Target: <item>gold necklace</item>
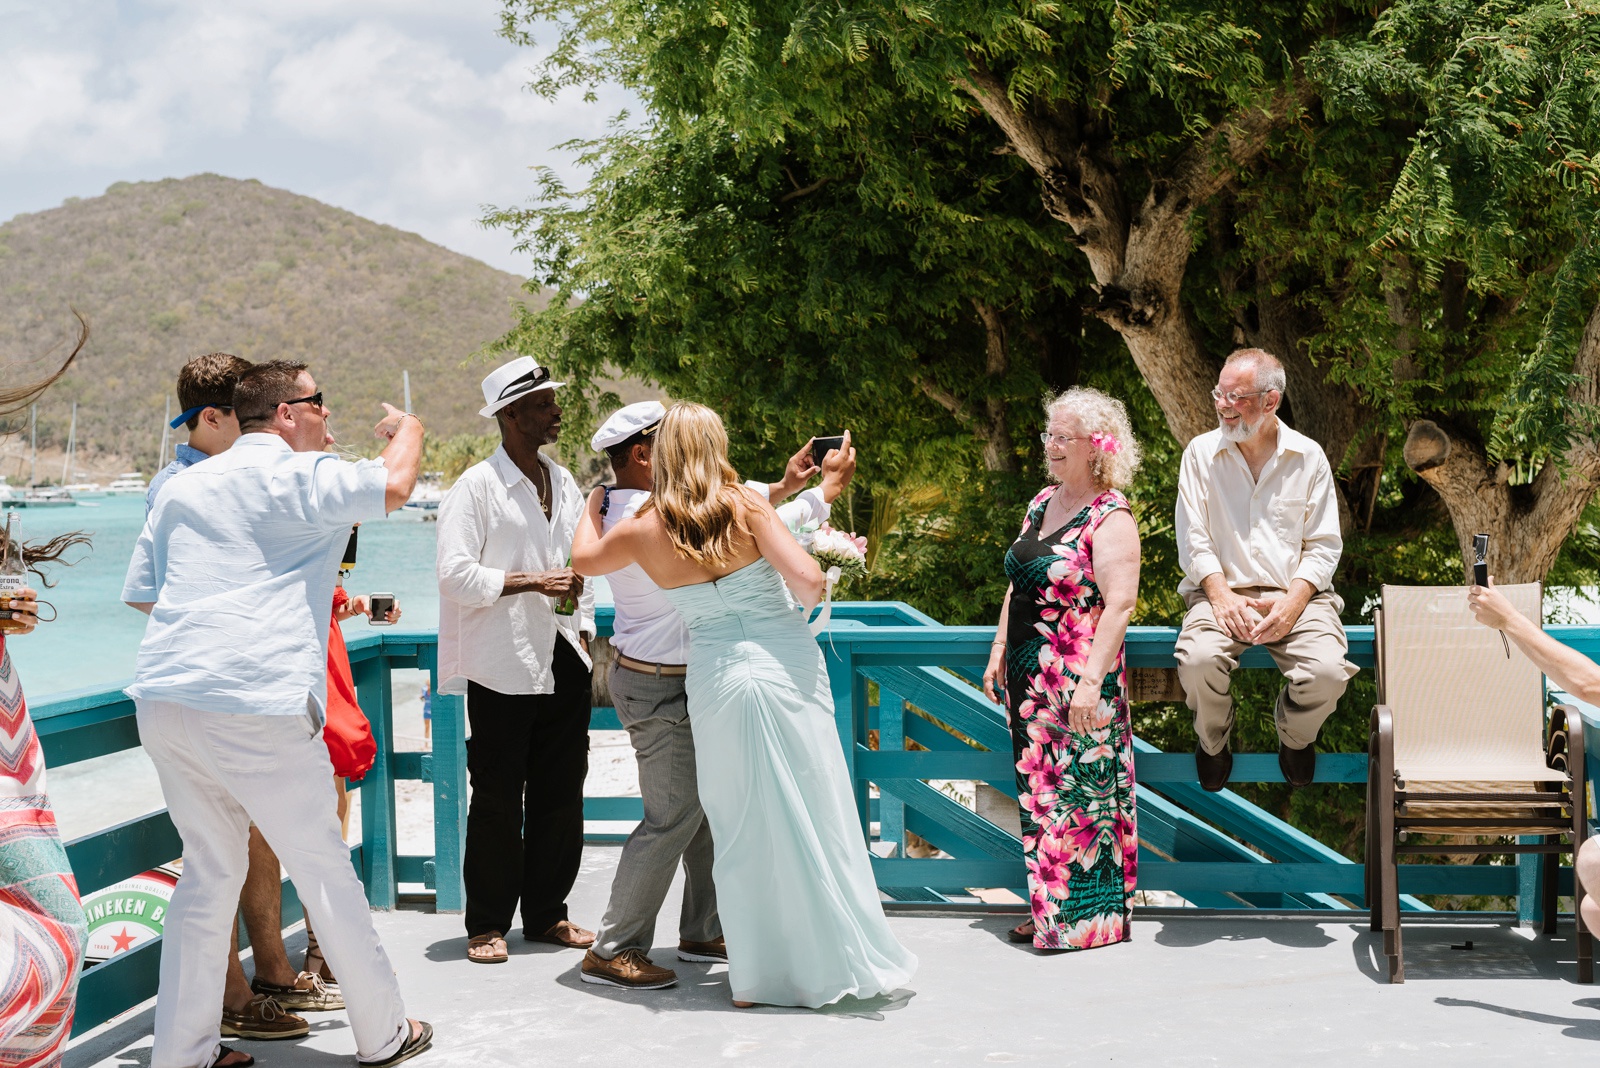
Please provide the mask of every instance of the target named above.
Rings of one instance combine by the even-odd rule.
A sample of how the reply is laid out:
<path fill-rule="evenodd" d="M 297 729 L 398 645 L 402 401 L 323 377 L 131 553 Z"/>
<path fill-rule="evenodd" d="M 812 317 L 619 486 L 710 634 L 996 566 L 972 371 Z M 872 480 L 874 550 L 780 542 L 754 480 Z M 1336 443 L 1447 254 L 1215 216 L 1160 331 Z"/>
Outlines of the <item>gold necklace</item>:
<path fill-rule="evenodd" d="M 551 497 L 552 491 L 550 473 L 541 460 L 536 455 L 535 461 L 539 471 L 542 485 L 536 484 L 536 491 L 539 495 L 541 507 L 547 518 L 551 515 Z"/>
<path fill-rule="evenodd" d="M 1096 487 L 1091 486 L 1090 490 L 1084 493 L 1080 493 L 1076 498 L 1072 499 L 1072 507 L 1064 512 L 1059 522 L 1064 523 L 1070 521 L 1080 511 L 1098 497 L 1102 491 Z M 1054 496 L 1051 501 L 1054 503 Z"/>

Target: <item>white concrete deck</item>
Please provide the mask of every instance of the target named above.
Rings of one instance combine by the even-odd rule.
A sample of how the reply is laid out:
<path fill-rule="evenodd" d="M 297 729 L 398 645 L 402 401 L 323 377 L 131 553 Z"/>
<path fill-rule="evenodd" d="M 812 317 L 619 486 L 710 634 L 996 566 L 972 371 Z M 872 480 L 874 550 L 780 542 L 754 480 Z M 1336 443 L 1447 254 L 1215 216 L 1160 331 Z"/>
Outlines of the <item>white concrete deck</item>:
<path fill-rule="evenodd" d="M 583 984 L 577 978 L 578 952 L 513 940 L 510 963 L 486 967 L 462 960 L 465 940 L 459 917 L 404 910 L 377 918 L 413 1014 L 435 1023 L 436 1048 L 414 1062 L 421 1067 L 516 1065 L 698 1066 L 713 1063 L 838 1068 L 1029 1063 L 1055 1065 L 1313 1065 L 1350 1063 L 1476 1065 L 1593 1056 L 1600 1041 L 1600 989 L 1574 984 L 1570 924 L 1552 941 L 1504 926 L 1456 924 L 1406 928 L 1408 984 L 1390 987 L 1365 922 L 1165 915 L 1136 918 L 1134 943 L 1075 954 L 1045 955 L 1004 941 L 1012 914 L 894 916 L 894 930 L 922 961 L 909 989 L 869 1002 L 849 1002 L 824 1011 L 732 1008 L 722 968 L 674 960 L 676 899 L 664 909 L 655 960 L 678 968 L 681 983 L 671 990 L 635 993 Z M 348 1068 L 354 1046 L 343 1013 L 315 1014 L 310 1038 L 289 1043 L 240 1043 L 266 1068 Z M 149 1004 L 77 1041 L 66 1057 L 66 1068 L 148 1068 L 151 1016 Z M 603 910 L 617 847 L 591 846 L 572 902 L 574 919 L 592 928 Z M 1473 950 L 1451 950 L 1471 938 Z"/>

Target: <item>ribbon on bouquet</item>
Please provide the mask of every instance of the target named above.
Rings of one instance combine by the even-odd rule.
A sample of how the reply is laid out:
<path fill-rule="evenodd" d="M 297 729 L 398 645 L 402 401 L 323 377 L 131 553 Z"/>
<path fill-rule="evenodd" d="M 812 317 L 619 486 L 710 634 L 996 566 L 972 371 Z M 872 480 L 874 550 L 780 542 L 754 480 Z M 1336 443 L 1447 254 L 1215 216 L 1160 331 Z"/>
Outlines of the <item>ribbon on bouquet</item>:
<path fill-rule="evenodd" d="M 841 569 L 836 565 L 829 568 L 825 574 L 825 590 L 824 599 L 821 610 L 817 617 L 808 624 L 811 633 L 813 637 L 819 636 L 828 625 L 831 618 L 831 595 L 841 576 Z"/>

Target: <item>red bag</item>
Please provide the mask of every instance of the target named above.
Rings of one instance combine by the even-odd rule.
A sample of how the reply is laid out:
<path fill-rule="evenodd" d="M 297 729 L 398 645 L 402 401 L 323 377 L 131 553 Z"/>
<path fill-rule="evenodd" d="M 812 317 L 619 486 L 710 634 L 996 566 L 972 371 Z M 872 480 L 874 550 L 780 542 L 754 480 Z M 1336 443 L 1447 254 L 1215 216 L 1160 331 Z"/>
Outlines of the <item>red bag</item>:
<path fill-rule="evenodd" d="M 349 594 L 341 587 L 335 588 L 328 647 L 326 722 L 324 736 L 335 774 L 354 780 L 360 780 L 375 762 L 377 747 L 369 722 L 359 706 L 346 646 L 336 614 L 349 602 Z"/>

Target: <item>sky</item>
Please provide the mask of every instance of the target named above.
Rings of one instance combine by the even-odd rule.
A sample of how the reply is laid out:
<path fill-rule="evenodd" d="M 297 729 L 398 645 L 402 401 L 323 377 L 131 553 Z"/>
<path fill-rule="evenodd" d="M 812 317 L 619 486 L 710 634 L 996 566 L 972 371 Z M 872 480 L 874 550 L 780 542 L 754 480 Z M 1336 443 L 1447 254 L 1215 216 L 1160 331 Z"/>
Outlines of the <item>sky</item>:
<path fill-rule="evenodd" d="M 523 204 L 535 189 L 530 167 L 550 166 L 569 181 L 582 178 L 570 153 L 555 149 L 560 142 L 601 134 L 608 120 L 631 103 L 622 90 L 603 90 L 591 104 L 576 90 L 551 101 L 523 89 L 537 54 L 497 37 L 499 3 L 487 0 L 0 0 L 0 219 L 59 206 L 66 198 L 98 196 L 113 182 L 151 180 L 212 172 L 291 190 L 400 228 L 519 275 L 529 269 L 509 234 L 477 225 L 485 207 Z"/>

